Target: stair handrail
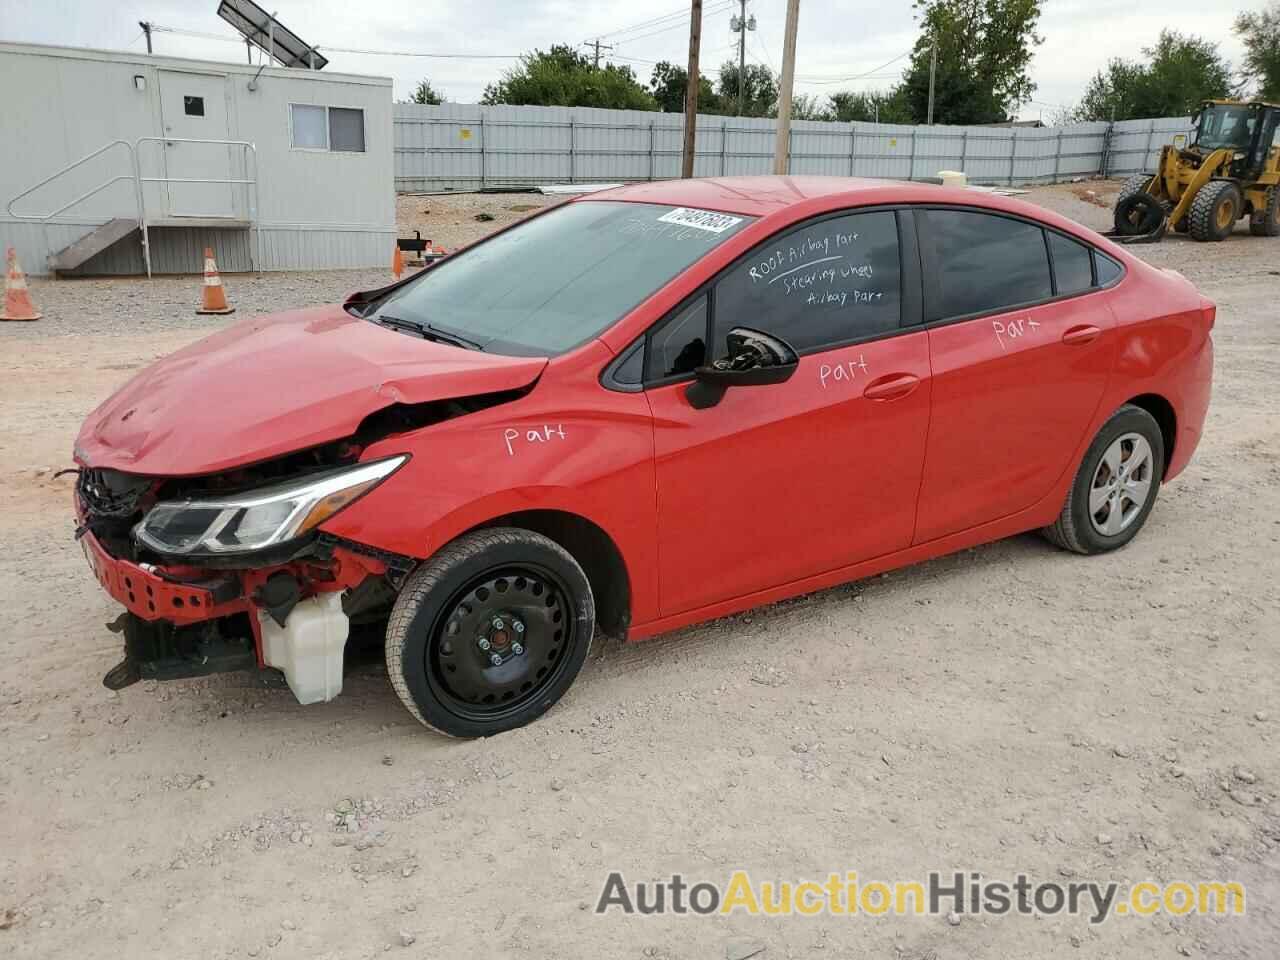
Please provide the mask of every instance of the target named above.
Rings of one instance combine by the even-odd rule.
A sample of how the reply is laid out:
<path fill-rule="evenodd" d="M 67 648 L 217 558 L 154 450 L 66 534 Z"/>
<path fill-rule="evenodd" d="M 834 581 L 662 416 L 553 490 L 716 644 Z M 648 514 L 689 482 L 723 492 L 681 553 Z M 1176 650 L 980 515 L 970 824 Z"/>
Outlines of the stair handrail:
<path fill-rule="evenodd" d="M 261 259 L 261 236 L 257 221 L 258 207 L 260 203 L 256 144 L 250 141 L 222 139 L 189 138 L 151 135 L 138 138 L 134 143 L 134 163 L 140 213 L 140 224 L 145 262 L 148 278 L 151 274 L 149 239 L 149 227 L 142 201 L 142 185 L 148 183 L 213 183 L 246 186 L 247 217 L 251 234 L 250 269 L 260 269 Z M 245 178 L 210 178 L 144 177 L 141 173 L 141 145 L 148 142 L 168 144 L 179 143 L 241 147 L 245 152 Z M 252 160 L 252 176 L 249 175 L 250 159 Z"/>
<path fill-rule="evenodd" d="M 45 223 L 49 220 L 93 195 L 122 180 L 130 180 L 135 182 L 135 196 L 140 208 L 141 202 L 138 193 L 135 155 L 135 146 L 126 140 L 118 139 L 106 144 L 96 150 L 61 168 L 53 174 L 10 199 L 6 206 L 6 213 L 11 217 L 18 220 L 39 221 Z M 126 175 L 119 175 L 97 186 L 66 204 L 47 214 L 18 214 L 13 209 L 14 205 L 31 194 L 86 162 L 117 146 L 124 146 L 129 153 L 130 161 L 130 172 Z"/>
<path fill-rule="evenodd" d="M 47 233 L 49 220 L 122 180 L 133 180 L 136 210 L 146 273 L 149 279 L 152 274 L 148 224 L 143 189 L 143 183 L 221 183 L 246 186 L 247 214 L 253 242 L 250 252 L 251 268 L 258 269 L 261 262 L 261 237 L 257 222 L 259 202 L 259 174 L 255 142 L 239 140 L 206 139 L 154 136 L 144 136 L 131 143 L 127 140 L 117 139 L 72 162 L 10 199 L 4 208 L 12 219 L 40 222 L 45 232 L 45 246 L 48 247 Z M 245 178 L 207 178 L 143 177 L 139 155 L 143 142 L 172 143 L 177 142 L 240 147 L 245 150 Z M 130 171 L 127 175 L 117 175 L 49 213 L 43 214 L 20 214 L 13 211 L 14 205 L 65 174 L 117 146 L 124 146 L 129 153 Z"/>

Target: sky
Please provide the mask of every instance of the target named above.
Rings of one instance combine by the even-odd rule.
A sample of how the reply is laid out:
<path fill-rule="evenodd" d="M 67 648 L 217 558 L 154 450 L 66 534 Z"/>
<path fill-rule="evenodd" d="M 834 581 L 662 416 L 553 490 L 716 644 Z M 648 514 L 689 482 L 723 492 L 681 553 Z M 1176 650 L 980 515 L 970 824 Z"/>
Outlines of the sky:
<path fill-rule="evenodd" d="M 466 0 L 271 0 L 263 5 L 276 12 L 280 21 L 330 58 L 329 70 L 393 77 L 395 99 L 404 99 L 423 76 L 450 101 L 474 103 L 519 53 L 560 43 L 582 44 L 597 37 L 614 49 L 601 55 L 630 65 L 645 83 L 656 61 L 687 62 L 688 5 L 668 0 L 645 4 L 615 0 Z M 1165 25 L 1211 40 L 1234 66 L 1244 52 L 1230 28 L 1236 12 L 1263 8 L 1264 0 L 1046 0 L 1039 30 L 1045 42 L 1037 48 L 1030 73 L 1037 88 L 1020 118 L 1049 120 L 1062 108 L 1078 101 L 1090 77 L 1113 57 L 1137 58 Z M 138 21 L 155 23 L 153 42 L 156 54 L 244 62 L 247 53 L 234 30 L 216 15 L 217 0 L 0 0 L 0 40 L 141 51 L 146 47 Z M 800 0 L 796 93 L 824 95 L 841 90 L 867 90 L 891 85 L 899 76 L 919 31 L 909 0 Z M 786 0 L 749 0 L 746 11 L 757 20 L 757 30 L 748 34 L 747 61 L 780 67 Z M 729 30 L 730 15 L 738 10 L 739 0 L 704 0 L 702 72 L 711 76 L 723 60 L 737 57 L 736 37 Z M 458 55 L 447 59 L 346 52 L 333 48 Z"/>

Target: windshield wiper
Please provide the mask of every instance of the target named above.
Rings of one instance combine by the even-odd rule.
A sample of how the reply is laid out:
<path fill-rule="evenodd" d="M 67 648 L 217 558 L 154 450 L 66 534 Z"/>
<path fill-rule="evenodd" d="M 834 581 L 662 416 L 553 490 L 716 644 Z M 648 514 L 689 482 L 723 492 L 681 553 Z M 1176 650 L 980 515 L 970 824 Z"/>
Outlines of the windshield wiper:
<path fill-rule="evenodd" d="M 394 329 L 398 329 L 417 334 L 425 339 L 425 332 L 421 324 L 395 316 L 384 314 L 379 314 L 374 317 L 369 318 L 374 322 Z"/>
<path fill-rule="evenodd" d="M 411 320 L 383 313 L 379 313 L 371 319 L 375 322 L 388 327 L 414 333 L 424 339 L 466 349 L 481 350 L 480 344 L 452 333 L 447 333 L 429 323 Z"/>
<path fill-rule="evenodd" d="M 474 350 L 482 350 L 482 345 L 478 342 L 467 339 L 456 333 L 444 331 L 429 323 L 422 324 L 426 331 L 430 332 L 432 338 L 442 342 Z"/>

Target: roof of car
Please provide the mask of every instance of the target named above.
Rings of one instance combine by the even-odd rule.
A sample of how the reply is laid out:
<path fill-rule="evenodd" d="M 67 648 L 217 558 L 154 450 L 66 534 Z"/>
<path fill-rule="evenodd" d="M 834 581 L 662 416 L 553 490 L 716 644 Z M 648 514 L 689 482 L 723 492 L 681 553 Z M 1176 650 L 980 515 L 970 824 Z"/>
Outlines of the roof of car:
<path fill-rule="evenodd" d="M 606 200 L 650 203 L 708 210 L 785 221 L 837 209 L 878 204 L 942 204 L 984 208 L 1033 219 L 1080 236 L 1114 255 L 1127 259 L 1121 250 L 1103 236 L 1043 206 L 994 192 L 911 181 L 831 176 L 770 175 L 695 179 L 677 179 L 631 184 L 578 197 L 575 202 Z"/>
<path fill-rule="evenodd" d="M 592 194 L 589 198 L 653 203 L 700 208 L 757 216 L 762 216 L 803 201 L 838 195 L 843 199 L 858 202 L 876 202 L 876 196 L 904 186 L 902 182 L 861 178 L 826 176 L 793 176 L 773 175 L 667 180 L 634 184 Z M 884 196 L 885 201 L 899 198 Z M 849 194 L 866 195 L 853 197 Z"/>

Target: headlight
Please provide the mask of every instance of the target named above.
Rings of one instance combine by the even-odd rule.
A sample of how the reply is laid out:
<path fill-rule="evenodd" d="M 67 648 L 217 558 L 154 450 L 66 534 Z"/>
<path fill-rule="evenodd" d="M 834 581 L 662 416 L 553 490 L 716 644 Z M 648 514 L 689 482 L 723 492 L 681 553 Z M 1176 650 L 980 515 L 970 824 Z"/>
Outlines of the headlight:
<path fill-rule="evenodd" d="M 258 551 L 306 534 L 384 480 L 409 459 L 402 455 L 253 490 L 221 499 L 197 499 L 156 503 L 134 530 L 136 538 L 142 544 L 163 554 L 222 554 Z"/>

